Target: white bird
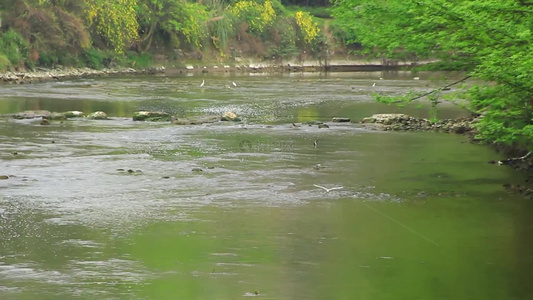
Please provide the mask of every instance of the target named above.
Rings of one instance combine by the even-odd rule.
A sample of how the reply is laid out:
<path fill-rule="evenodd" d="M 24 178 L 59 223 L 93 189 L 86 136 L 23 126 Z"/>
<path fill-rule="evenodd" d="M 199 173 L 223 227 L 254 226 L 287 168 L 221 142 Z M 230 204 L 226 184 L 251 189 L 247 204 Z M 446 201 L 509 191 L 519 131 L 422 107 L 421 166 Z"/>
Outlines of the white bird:
<path fill-rule="evenodd" d="M 203 87 L 205 83 L 205 81 L 204 79 L 200 85 L 200 87 Z"/>
<path fill-rule="evenodd" d="M 375 87 L 376 85 L 376 83 L 373 83 L 372 87 Z"/>
<path fill-rule="evenodd" d="M 237 84 L 234 82 L 232 82 L 232 85 L 235 87 L 237 87 Z"/>
<path fill-rule="evenodd" d="M 326 192 L 330 192 L 330 191 L 339 189 L 343 189 L 343 186 L 339 186 L 330 188 L 328 188 L 318 185 L 314 184 L 314 186 L 325 190 Z"/>

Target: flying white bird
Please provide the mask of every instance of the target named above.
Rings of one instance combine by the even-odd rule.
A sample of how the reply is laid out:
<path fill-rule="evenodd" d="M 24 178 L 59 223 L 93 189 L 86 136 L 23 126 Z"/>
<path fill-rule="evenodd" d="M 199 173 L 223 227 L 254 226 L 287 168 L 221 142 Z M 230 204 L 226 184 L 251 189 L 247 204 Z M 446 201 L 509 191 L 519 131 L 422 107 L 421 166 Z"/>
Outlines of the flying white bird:
<path fill-rule="evenodd" d="M 203 87 L 205 83 L 205 81 L 204 79 L 200 85 L 200 87 Z"/>
<path fill-rule="evenodd" d="M 237 87 L 237 84 L 234 82 L 232 82 L 232 85 L 235 87 Z"/>
<path fill-rule="evenodd" d="M 314 184 L 314 186 L 325 190 L 326 192 L 330 192 L 330 191 L 339 189 L 343 189 L 343 186 L 334 187 L 330 188 L 328 188 L 318 185 Z"/>

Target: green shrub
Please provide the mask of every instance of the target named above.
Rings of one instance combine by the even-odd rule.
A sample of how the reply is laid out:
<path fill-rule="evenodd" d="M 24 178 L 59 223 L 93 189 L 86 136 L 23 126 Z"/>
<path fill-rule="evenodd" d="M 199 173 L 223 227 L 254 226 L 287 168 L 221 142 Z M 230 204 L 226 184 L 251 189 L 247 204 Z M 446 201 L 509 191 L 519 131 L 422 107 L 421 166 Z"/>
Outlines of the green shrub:
<path fill-rule="evenodd" d="M 94 48 L 90 48 L 88 49 L 82 53 L 81 57 L 83 62 L 87 67 L 95 69 L 101 69 L 109 65 L 110 61 L 109 55 L 102 51 Z"/>
<path fill-rule="evenodd" d="M 3 72 L 7 71 L 7 70 L 11 65 L 9 59 L 4 55 L 0 53 L 0 71 Z"/>
<path fill-rule="evenodd" d="M 277 18 L 272 28 L 270 29 L 269 34 L 272 40 L 272 43 L 268 50 L 269 57 L 280 58 L 290 58 L 298 54 L 299 51 L 296 45 L 297 36 L 294 28 L 296 25 L 293 18 L 287 17 L 282 18 Z"/>
<path fill-rule="evenodd" d="M 53 54 L 48 52 L 39 52 L 39 55 L 38 64 L 42 66 L 50 67 L 54 66 L 57 62 L 58 60 L 56 56 L 56 55 Z"/>
<path fill-rule="evenodd" d="M 294 12 L 298 11 L 302 11 L 307 12 L 311 15 L 318 18 L 325 18 L 327 19 L 332 18 L 329 8 L 324 6 L 294 6 L 290 5 L 292 6 L 287 6 L 285 10 Z"/>
<path fill-rule="evenodd" d="M 135 52 L 128 52 L 127 54 L 127 58 L 131 65 L 137 68 L 141 68 L 150 66 L 152 63 L 153 59 L 152 54 L 148 53 L 141 53 L 139 54 Z"/>
<path fill-rule="evenodd" d="M 18 33 L 15 30 L 11 29 L 6 32 L 0 37 L 0 51 L 9 61 L 11 65 L 16 66 L 23 66 L 28 56 L 29 52 L 29 46 L 27 41 Z"/>

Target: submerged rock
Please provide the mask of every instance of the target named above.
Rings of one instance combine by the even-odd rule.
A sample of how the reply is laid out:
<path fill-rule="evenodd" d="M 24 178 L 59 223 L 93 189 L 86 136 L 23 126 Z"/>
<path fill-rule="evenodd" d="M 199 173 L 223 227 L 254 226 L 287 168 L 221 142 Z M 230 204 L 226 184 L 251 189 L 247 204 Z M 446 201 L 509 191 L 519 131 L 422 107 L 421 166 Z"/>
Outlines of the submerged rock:
<path fill-rule="evenodd" d="M 28 110 L 26 111 L 25 111 L 12 115 L 12 118 L 17 119 L 31 119 L 38 118 L 47 117 L 51 115 L 51 112 L 46 110 Z"/>
<path fill-rule="evenodd" d="M 45 119 L 44 116 L 40 123 L 40 125 L 50 125 L 51 123 L 49 119 Z"/>
<path fill-rule="evenodd" d="M 170 121 L 171 119 L 171 115 L 165 112 L 161 112 L 141 111 L 137 111 L 139 112 L 134 112 L 133 116 L 133 120 L 136 121 Z"/>
<path fill-rule="evenodd" d="M 79 111 L 66 111 L 68 112 L 64 112 L 63 114 L 66 118 L 70 118 L 83 117 L 85 116 L 83 112 Z"/>
<path fill-rule="evenodd" d="M 209 123 L 215 123 L 220 121 L 221 117 L 218 115 L 213 115 L 211 116 L 202 116 L 187 118 L 177 118 L 172 120 L 171 123 L 177 125 L 197 125 Z"/>
<path fill-rule="evenodd" d="M 351 121 L 350 118 L 342 117 L 335 117 L 331 120 L 334 122 L 349 122 Z"/>
<path fill-rule="evenodd" d="M 89 114 L 88 117 L 89 119 L 98 120 L 107 120 L 108 118 L 106 113 L 102 111 L 96 111 L 96 112 Z"/>
<path fill-rule="evenodd" d="M 221 121 L 233 121 L 237 122 L 242 120 L 237 116 L 237 114 L 228 111 L 222 116 Z"/>
<path fill-rule="evenodd" d="M 315 120 L 311 120 L 304 123 L 310 126 L 313 125 L 317 125 L 324 124 L 324 122 L 319 121 Z"/>
<path fill-rule="evenodd" d="M 324 128 L 329 128 L 329 125 L 325 124 L 318 124 L 318 127 L 319 129 Z"/>
<path fill-rule="evenodd" d="M 43 116 L 42 118 L 47 120 L 54 121 L 62 121 L 67 119 L 67 117 L 62 113 L 61 113 L 54 112 L 46 116 Z"/>
<path fill-rule="evenodd" d="M 0 180 L 5 180 L 9 179 L 9 176 L 7 175 L 0 175 Z"/>

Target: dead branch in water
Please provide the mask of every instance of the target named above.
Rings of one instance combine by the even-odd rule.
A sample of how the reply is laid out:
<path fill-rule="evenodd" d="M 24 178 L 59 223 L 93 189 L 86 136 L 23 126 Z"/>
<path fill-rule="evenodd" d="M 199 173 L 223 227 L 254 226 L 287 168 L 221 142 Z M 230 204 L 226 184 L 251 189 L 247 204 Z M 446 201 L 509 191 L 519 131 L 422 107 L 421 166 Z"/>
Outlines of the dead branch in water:
<path fill-rule="evenodd" d="M 519 161 L 523 161 L 530 157 L 532 153 L 532 151 L 529 151 L 528 153 L 521 157 L 514 158 L 510 158 L 498 161 L 490 161 L 489 163 L 497 164 L 502 165 L 511 165 Z"/>

